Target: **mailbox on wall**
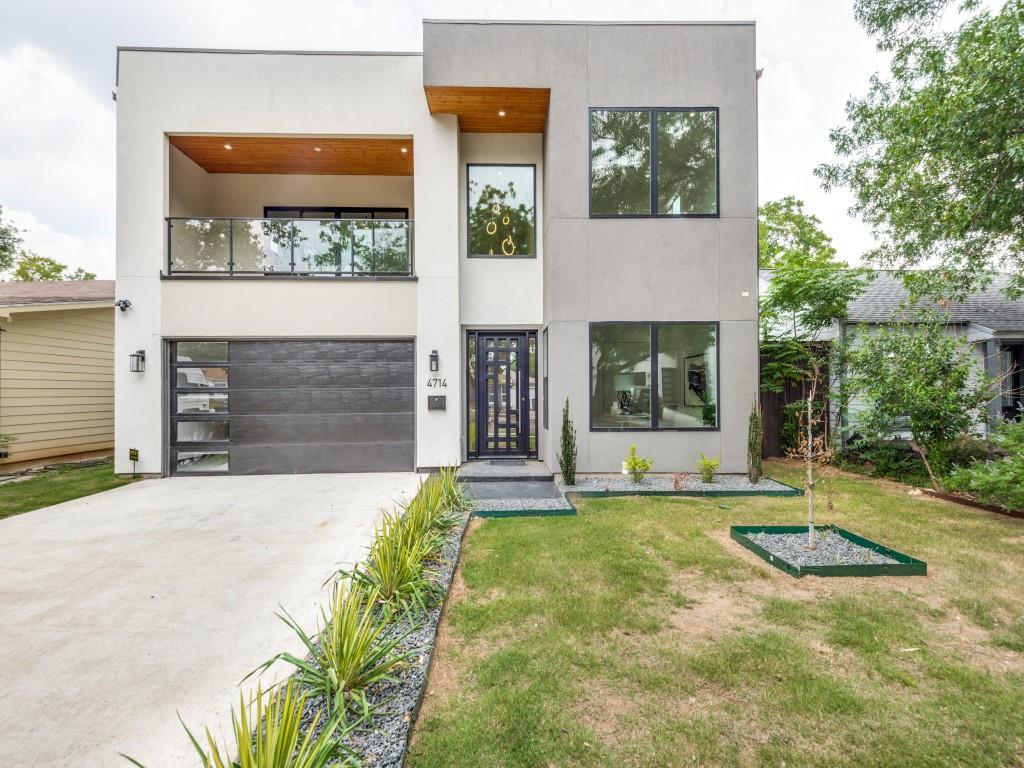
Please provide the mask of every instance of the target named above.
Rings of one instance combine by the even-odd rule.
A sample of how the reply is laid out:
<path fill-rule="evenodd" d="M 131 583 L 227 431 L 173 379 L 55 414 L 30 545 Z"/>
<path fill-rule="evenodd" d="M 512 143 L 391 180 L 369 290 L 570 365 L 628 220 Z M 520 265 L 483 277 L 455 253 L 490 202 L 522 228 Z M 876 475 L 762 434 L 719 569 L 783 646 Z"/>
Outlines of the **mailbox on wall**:
<path fill-rule="evenodd" d="M 446 396 L 442 395 L 428 395 L 428 410 L 433 411 L 442 411 L 446 410 Z"/>

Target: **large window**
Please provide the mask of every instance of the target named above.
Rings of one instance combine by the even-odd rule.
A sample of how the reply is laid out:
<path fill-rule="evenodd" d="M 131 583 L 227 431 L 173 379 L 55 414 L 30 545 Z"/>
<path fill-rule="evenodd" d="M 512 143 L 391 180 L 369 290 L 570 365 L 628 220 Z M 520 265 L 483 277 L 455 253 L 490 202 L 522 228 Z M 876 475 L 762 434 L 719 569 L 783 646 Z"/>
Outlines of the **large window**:
<path fill-rule="evenodd" d="M 591 216 L 718 216 L 718 110 L 714 108 L 698 109 L 592 109 L 590 114 L 591 148 Z"/>
<path fill-rule="evenodd" d="M 535 197 L 535 165 L 483 165 L 469 164 L 467 168 L 468 242 L 468 256 L 473 257 L 536 257 L 535 224 L 536 220 Z"/>
<path fill-rule="evenodd" d="M 717 323 L 597 323 L 591 325 L 591 430 L 718 429 L 718 378 Z"/>

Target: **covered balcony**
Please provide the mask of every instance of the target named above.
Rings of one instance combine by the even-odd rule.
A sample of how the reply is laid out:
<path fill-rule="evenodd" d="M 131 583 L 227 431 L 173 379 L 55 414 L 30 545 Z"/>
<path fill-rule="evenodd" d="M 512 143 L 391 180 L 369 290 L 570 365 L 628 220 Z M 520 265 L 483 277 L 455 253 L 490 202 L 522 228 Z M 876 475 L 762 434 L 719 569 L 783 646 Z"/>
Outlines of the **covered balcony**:
<path fill-rule="evenodd" d="M 168 215 L 166 222 L 166 275 L 173 277 L 232 276 L 245 277 L 401 277 L 414 275 L 412 138 L 256 137 L 251 136 L 169 136 Z"/>

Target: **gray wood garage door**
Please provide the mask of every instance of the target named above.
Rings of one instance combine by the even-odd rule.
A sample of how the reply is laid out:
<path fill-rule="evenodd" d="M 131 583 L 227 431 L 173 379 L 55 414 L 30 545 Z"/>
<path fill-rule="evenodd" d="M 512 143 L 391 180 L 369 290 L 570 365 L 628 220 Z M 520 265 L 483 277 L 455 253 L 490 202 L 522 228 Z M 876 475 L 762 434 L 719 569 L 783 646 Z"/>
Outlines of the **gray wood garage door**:
<path fill-rule="evenodd" d="M 181 341 L 171 344 L 171 472 L 178 474 L 223 473 L 240 474 L 393 471 L 414 468 L 414 350 L 412 341 Z"/>

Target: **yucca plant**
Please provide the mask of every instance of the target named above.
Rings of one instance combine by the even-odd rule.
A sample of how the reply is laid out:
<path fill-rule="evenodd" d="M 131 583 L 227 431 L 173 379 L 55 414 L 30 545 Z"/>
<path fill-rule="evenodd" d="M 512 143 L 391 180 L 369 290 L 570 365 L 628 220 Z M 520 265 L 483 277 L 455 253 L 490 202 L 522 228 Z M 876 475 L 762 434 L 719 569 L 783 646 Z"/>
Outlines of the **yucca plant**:
<path fill-rule="evenodd" d="M 400 508 L 400 514 L 404 523 L 410 530 L 411 535 L 423 538 L 431 555 L 437 554 L 444 542 L 443 532 L 450 526 L 451 522 L 443 506 L 443 490 L 438 483 L 429 478 L 421 484 L 417 493 L 410 501 Z"/>
<path fill-rule="evenodd" d="M 440 467 L 436 476 L 438 482 L 442 488 L 444 506 L 446 510 L 462 513 L 468 511 L 472 504 L 466 484 L 461 481 L 458 476 L 458 468 L 453 465 Z"/>
<path fill-rule="evenodd" d="M 433 542 L 416 526 L 407 524 L 399 512 L 384 512 L 380 525 L 376 528 L 375 536 L 366 559 L 350 571 L 339 571 L 340 576 L 348 577 L 361 586 L 377 590 L 381 601 L 405 608 L 412 606 L 425 608 L 428 601 L 437 596 L 440 587 L 430 579 L 424 562 L 432 556 Z"/>
<path fill-rule="evenodd" d="M 326 713 L 318 712 L 307 728 L 302 728 L 302 717 L 308 694 L 300 692 L 294 680 L 268 693 L 265 703 L 262 689 L 258 688 L 248 707 L 241 693 L 238 712 L 232 709 L 232 734 L 235 744 L 230 748 L 226 740 L 222 747 L 217 744 L 207 726 L 205 730 L 206 749 L 182 721 L 183 726 L 204 768 L 324 768 L 328 766 L 358 766 L 354 754 L 340 743 L 357 726 L 357 722 L 342 723 L 337 717 L 327 719 L 321 730 L 316 732 Z M 132 764 L 144 768 L 142 764 L 132 758 L 122 754 Z"/>
<path fill-rule="evenodd" d="M 409 632 L 388 639 L 387 630 L 394 616 L 391 605 L 378 605 L 379 593 L 374 589 L 365 589 L 345 579 L 335 583 L 328 609 L 321 608 L 321 617 L 316 638 L 308 635 L 286 610 L 277 616 L 294 631 L 309 653 L 305 659 L 288 652 L 279 653 L 253 671 L 249 676 L 261 673 L 278 661 L 288 662 L 298 670 L 296 678 L 303 686 L 326 700 L 329 714 L 347 718 L 351 711 L 360 711 L 362 717 L 369 717 L 370 711 L 365 691 L 373 683 L 394 680 L 393 674 L 418 650 L 398 651 L 398 646 L 408 637 Z"/>

